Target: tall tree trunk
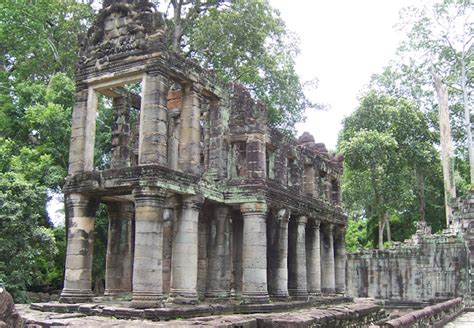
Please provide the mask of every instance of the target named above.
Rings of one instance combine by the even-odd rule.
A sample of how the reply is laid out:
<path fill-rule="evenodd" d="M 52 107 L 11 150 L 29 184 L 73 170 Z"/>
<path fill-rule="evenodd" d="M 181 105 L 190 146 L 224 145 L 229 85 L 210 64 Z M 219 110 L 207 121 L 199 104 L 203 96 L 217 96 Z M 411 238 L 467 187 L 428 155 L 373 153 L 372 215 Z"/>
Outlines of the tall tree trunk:
<path fill-rule="evenodd" d="M 379 250 L 383 250 L 384 248 L 383 241 L 383 237 L 385 221 L 383 216 L 379 216 L 378 232 L 378 248 Z"/>
<path fill-rule="evenodd" d="M 173 33 L 171 43 L 171 50 L 175 52 L 178 52 L 182 49 L 180 49 L 183 30 L 182 12 L 183 0 L 174 0 L 172 2 L 174 14 L 173 17 L 173 24 L 174 22 Z"/>
<path fill-rule="evenodd" d="M 446 86 L 442 83 L 441 79 L 434 70 L 431 71 L 434 85 L 437 94 L 438 100 L 440 131 L 441 155 L 443 174 L 445 197 L 445 206 L 447 227 L 450 223 L 452 214 L 451 200 L 456 197 L 456 192 L 454 182 L 454 168 L 453 149 L 449 116 L 448 93 Z"/>
<path fill-rule="evenodd" d="M 463 95 L 463 100 L 465 119 L 465 125 L 467 137 L 467 144 L 469 157 L 470 173 L 470 183 L 474 185 L 474 153 L 472 137 L 470 115 L 470 110 L 469 106 L 467 89 L 466 66 L 466 58 L 464 50 L 461 59 L 461 84 Z"/>
<path fill-rule="evenodd" d="M 424 187 L 424 177 L 422 173 L 416 172 L 418 188 L 419 204 L 419 216 L 420 214 L 419 221 L 424 223 L 425 219 L 425 213 L 426 203 Z"/>
<path fill-rule="evenodd" d="M 387 241 L 390 242 L 391 242 L 391 231 L 389 219 L 389 215 L 387 211 L 384 214 L 384 226 L 386 227 L 387 233 Z"/>

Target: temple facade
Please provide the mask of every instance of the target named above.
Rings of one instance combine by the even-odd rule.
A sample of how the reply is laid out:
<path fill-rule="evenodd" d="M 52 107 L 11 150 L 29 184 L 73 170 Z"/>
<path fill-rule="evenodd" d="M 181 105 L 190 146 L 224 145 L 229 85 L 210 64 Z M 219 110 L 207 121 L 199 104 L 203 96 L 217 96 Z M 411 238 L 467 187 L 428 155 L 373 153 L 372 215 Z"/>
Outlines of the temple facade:
<path fill-rule="evenodd" d="M 344 294 L 346 261 L 344 236 L 347 219 L 341 208 L 340 182 L 342 171 L 342 159 L 327 152 L 323 144 L 316 144 L 312 136 L 306 133 L 296 140 L 268 127 L 266 105 L 253 100 L 250 93 L 239 84 L 224 85 L 196 64 L 168 51 L 161 17 L 149 1 L 104 1 L 104 7 L 87 35 L 80 38 L 81 48 L 76 75 L 76 96 L 73 115 L 68 177 L 64 188 L 68 211 L 68 239 L 64 287 L 61 294 L 61 302 L 86 302 L 92 299 L 91 280 L 95 218 L 99 204 L 106 204 L 109 221 L 106 263 L 105 294 L 109 296 L 132 294 L 131 306 L 138 308 L 160 307 L 166 299 L 179 303 L 193 303 L 203 299 L 237 299 L 250 303 L 264 303 L 272 299 L 307 299 L 313 296 Z M 97 111 L 102 100 L 107 98 L 113 109 L 112 136 L 110 142 L 111 154 L 95 154 L 110 159 L 106 168 L 99 170 L 94 164 Z"/>

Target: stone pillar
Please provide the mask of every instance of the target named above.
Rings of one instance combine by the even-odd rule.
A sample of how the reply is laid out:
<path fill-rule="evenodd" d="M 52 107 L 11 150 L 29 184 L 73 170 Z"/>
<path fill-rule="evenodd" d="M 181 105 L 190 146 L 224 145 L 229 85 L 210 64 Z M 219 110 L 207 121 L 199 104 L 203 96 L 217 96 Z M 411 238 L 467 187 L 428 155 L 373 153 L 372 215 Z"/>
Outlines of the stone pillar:
<path fill-rule="evenodd" d="M 206 297 L 213 298 L 226 298 L 230 296 L 230 292 L 231 274 L 230 269 L 231 257 L 230 246 L 231 242 L 230 225 L 230 209 L 225 206 L 219 206 L 214 209 L 214 213 L 210 218 L 208 234 L 209 232 L 207 252 L 208 256 L 207 273 L 207 280 Z"/>
<path fill-rule="evenodd" d="M 194 85 L 191 84 L 184 87 L 182 110 L 181 115 L 179 156 L 178 160 L 179 168 L 186 173 L 196 174 L 200 174 L 201 170 L 200 163 L 200 144 L 201 140 L 200 111 L 200 96 Z"/>
<path fill-rule="evenodd" d="M 304 178 L 303 182 L 304 188 L 303 188 L 305 193 L 313 197 L 317 196 L 316 195 L 316 187 L 315 174 L 315 170 L 314 166 L 310 165 L 306 165 L 304 169 Z"/>
<path fill-rule="evenodd" d="M 170 82 L 166 77 L 162 76 L 157 72 L 151 72 L 144 76 L 142 87 L 142 98 L 140 114 L 139 151 L 139 165 L 148 164 L 155 164 L 167 166 L 167 139 L 168 135 L 167 116 L 167 98 Z"/>
<path fill-rule="evenodd" d="M 133 275 L 133 293 L 131 306 L 137 308 L 159 307 L 162 303 L 163 294 L 162 275 L 163 239 L 163 212 L 165 201 L 165 194 L 155 187 L 144 187 L 133 190 L 135 201 L 135 245 Z"/>
<path fill-rule="evenodd" d="M 288 291 L 288 226 L 290 215 L 290 211 L 286 209 L 281 209 L 277 214 L 275 223 L 272 223 L 272 231 L 269 239 L 268 266 L 269 267 L 268 274 L 268 287 L 270 296 L 279 299 L 284 299 L 289 296 Z"/>
<path fill-rule="evenodd" d="M 120 295 L 124 293 L 131 292 L 132 288 L 131 282 L 132 280 L 133 256 L 133 247 L 130 247 L 132 242 L 132 232 L 134 212 L 134 207 L 132 203 L 109 203 L 107 206 L 109 221 L 106 262 L 105 285 L 105 291 L 104 295 L 111 296 Z"/>
<path fill-rule="evenodd" d="M 227 154 L 226 155 L 227 147 L 226 140 L 222 137 L 225 132 L 225 124 L 224 119 L 229 110 L 225 105 L 223 100 L 217 100 L 215 99 L 210 101 L 209 112 L 210 133 L 209 138 L 209 142 L 210 146 L 209 151 L 209 168 L 207 173 L 216 179 L 224 179 L 227 174 L 226 160 Z"/>
<path fill-rule="evenodd" d="M 96 117 L 97 105 L 97 94 L 93 88 L 88 88 L 85 85 L 77 86 L 76 97 L 72 117 L 71 137 L 69 157 L 69 166 L 68 173 L 73 174 L 85 171 L 89 171 L 93 170 L 93 162 L 95 138 Z"/>
<path fill-rule="evenodd" d="M 126 96 L 113 98 L 113 112 L 112 135 L 112 144 L 111 168 L 115 168 L 130 167 L 130 122 L 129 118 L 130 108 L 130 99 Z"/>
<path fill-rule="evenodd" d="M 289 278 L 288 287 L 290 296 L 300 299 L 306 299 L 308 295 L 307 288 L 306 254 L 305 236 L 305 232 L 307 221 L 308 221 L 306 216 L 299 216 L 295 218 L 294 226 L 290 229 L 289 244 L 288 248 L 289 250 Z"/>
<path fill-rule="evenodd" d="M 170 296 L 178 303 L 193 303 L 197 301 L 197 284 L 198 262 L 198 227 L 199 213 L 203 200 L 202 198 L 195 196 L 183 196 L 182 208 L 181 215 L 178 219 L 176 226 L 173 243 L 172 256 L 172 271 Z"/>
<path fill-rule="evenodd" d="M 262 134 L 256 133 L 247 136 L 246 154 L 247 162 L 248 177 L 252 179 L 258 178 L 262 178 L 262 179 L 266 177 L 266 155 L 265 136 Z"/>
<path fill-rule="evenodd" d="M 164 297 L 169 297 L 170 290 L 171 276 L 171 265 L 172 251 L 173 229 L 173 223 L 175 220 L 175 211 L 174 207 L 169 207 L 164 210 L 163 217 L 163 259 L 162 263 L 163 271 L 163 291 Z M 170 206 L 170 204 L 167 205 Z"/>
<path fill-rule="evenodd" d="M 98 203 L 87 196 L 77 193 L 73 193 L 66 196 L 67 200 L 69 219 L 68 240 L 66 256 L 64 286 L 60 298 L 61 302 L 69 303 L 84 302 L 92 301 L 91 281 L 91 277 L 93 253 L 93 236 L 96 211 Z"/>
<path fill-rule="evenodd" d="M 321 289 L 322 293 L 327 294 L 335 294 L 335 273 L 334 250 L 333 235 L 334 225 L 329 223 L 330 224 L 324 224 L 322 231 L 321 242 Z"/>
<path fill-rule="evenodd" d="M 267 252 L 266 223 L 267 211 L 265 203 L 243 203 L 240 207 L 243 217 L 242 276 L 242 301 L 245 303 L 264 303 L 268 302 L 267 279 Z"/>
<path fill-rule="evenodd" d="M 310 221 L 307 232 L 307 240 L 306 244 L 307 250 L 307 270 L 308 292 L 310 296 L 316 296 L 321 294 L 321 277 L 320 236 L 320 221 L 317 219 L 315 219 Z"/>
<path fill-rule="evenodd" d="M 346 278 L 345 274 L 346 266 L 345 236 L 345 227 L 340 227 L 336 228 L 335 241 L 334 239 L 335 251 L 335 282 L 336 292 L 340 294 L 345 294 L 346 290 Z"/>

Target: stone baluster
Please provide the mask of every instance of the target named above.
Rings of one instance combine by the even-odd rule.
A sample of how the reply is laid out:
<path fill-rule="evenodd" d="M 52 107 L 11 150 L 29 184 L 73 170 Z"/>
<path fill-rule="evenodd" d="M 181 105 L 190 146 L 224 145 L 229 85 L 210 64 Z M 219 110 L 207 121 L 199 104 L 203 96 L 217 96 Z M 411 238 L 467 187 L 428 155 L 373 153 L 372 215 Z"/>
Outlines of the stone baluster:
<path fill-rule="evenodd" d="M 343 226 L 337 228 L 334 242 L 335 246 L 335 282 L 336 292 L 340 294 L 345 294 L 346 288 L 346 279 L 345 275 L 346 265 L 346 261 L 345 238 L 345 227 L 341 227 Z"/>
<path fill-rule="evenodd" d="M 271 247 L 268 254 L 268 263 L 269 267 L 268 274 L 269 281 L 268 282 L 269 293 L 271 297 L 279 299 L 284 299 L 289 296 L 288 291 L 288 225 L 290 217 L 290 211 L 286 209 L 281 209 L 277 214 L 276 221 L 271 228 L 276 230 L 271 232 L 269 248 Z"/>
<path fill-rule="evenodd" d="M 320 219 L 315 219 L 310 221 L 307 233 L 307 267 L 308 289 L 308 294 L 311 296 L 316 296 L 321 294 L 321 262 L 320 251 L 321 253 L 320 244 Z"/>
<path fill-rule="evenodd" d="M 265 203 L 243 203 L 240 207 L 243 217 L 242 272 L 242 301 L 246 303 L 264 303 L 268 302 L 267 279 L 267 248 L 266 227 L 267 209 Z"/>
<path fill-rule="evenodd" d="M 166 77 L 159 74 L 159 72 L 150 72 L 144 77 L 142 89 L 142 98 L 140 114 L 139 151 L 139 165 L 150 164 L 155 164 L 167 166 L 167 150 L 168 124 L 167 97 L 170 85 L 170 81 Z"/>
<path fill-rule="evenodd" d="M 335 272 L 334 249 L 333 234 L 334 228 L 334 224 L 328 223 L 330 224 L 325 224 L 322 231 L 321 242 L 321 289 L 322 293 L 327 294 L 335 294 Z"/>
<path fill-rule="evenodd" d="M 135 246 L 133 272 L 133 293 L 131 306 L 137 308 L 159 307 L 162 303 L 163 294 L 162 273 L 163 243 L 163 212 L 165 204 L 165 194 L 155 187 L 136 188 L 133 192 L 135 201 Z"/>
<path fill-rule="evenodd" d="M 172 256 L 172 267 L 171 288 L 170 295 L 176 303 L 193 303 L 197 302 L 198 249 L 198 229 L 199 213 L 203 200 L 200 196 L 183 196 L 181 215 L 176 223 L 175 234 L 173 241 Z"/>
<path fill-rule="evenodd" d="M 288 245 L 289 253 L 289 280 L 288 287 L 290 296 L 299 299 L 306 299 L 308 295 L 307 288 L 306 250 L 305 239 L 306 239 L 305 232 L 307 221 L 308 221 L 306 216 L 300 215 L 295 218 L 294 226 L 290 229 L 289 238 L 289 247 Z"/>
<path fill-rule="evenodd" d="M 208 244 L 207 253 L 208 251 L 207 280 L 206 297 L 223 299 L 230 296 L 231 271 L 230 270 L 231 251 L 230 247 L 231 243 L 230 224 L 230 209 L 225 206 L 217 206 L 214 210 L 210 218 Z"/>
<path fill-rule="evenodd" d="M 66 196 L 69 214 L 68 235 L 65 270 L 64 287 L 61 294 L 60 301 L 65 303 L 86 302 L 92 301 L 91 280 L 93 253 L 93 236 L 96 212 L 98 202 L 85 195 L 77 193 L 73 193 Z"/>

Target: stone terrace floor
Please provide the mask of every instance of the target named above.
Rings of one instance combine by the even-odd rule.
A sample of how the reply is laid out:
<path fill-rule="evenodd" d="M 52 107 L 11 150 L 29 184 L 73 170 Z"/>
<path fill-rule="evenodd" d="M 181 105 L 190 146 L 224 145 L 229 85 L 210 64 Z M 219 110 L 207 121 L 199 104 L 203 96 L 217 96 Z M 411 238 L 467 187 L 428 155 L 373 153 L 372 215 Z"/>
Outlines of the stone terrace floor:
<path fill-rule="evenodd" d="M 474 312 L 467 312 L 458 317 L 453 321 L 444 326 L 446 328 L 473 328 L 474 326 Z"/>
<path fill-rule="evenodd" d="M 65 313 L 43 312 L 32 309 L 29 305 L 23 304 L 16 305 L 17 310 L 25 321 L 27 327 L 56 327 L 60 326 L 77 327 L 199 327 L 240 327 L 245 328 L 268 327 L 306 327 L 317 323 L 324 327 L 333 327 L 336 322 L 341 323 L 341 321 L 354 323 L 354 321 L 364 322 L 368 325 L 385 317 L 384 311 L 372 303 L 362 303 L 356 302 L 329 306 L 324 308 L 317 307 L 271 313 L 240 314 L 218 315 L 166 321 L 153 321 L 141 319 L 119 319 L 114 317 L 97 315 L 87 315 L 83 313 Z"/>

